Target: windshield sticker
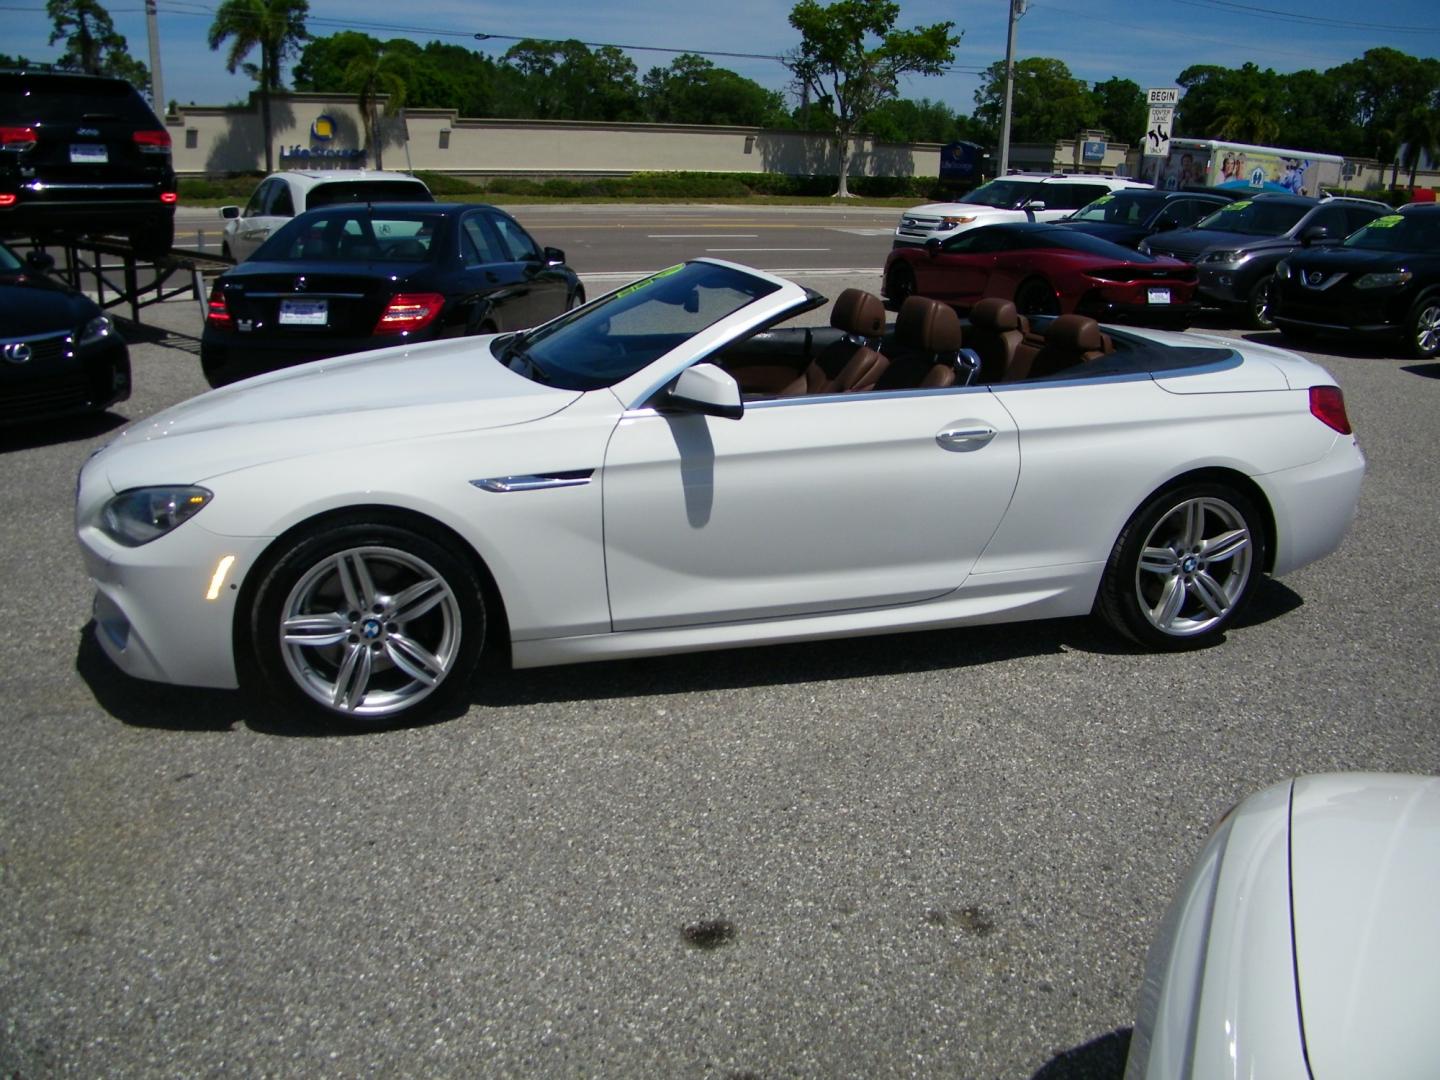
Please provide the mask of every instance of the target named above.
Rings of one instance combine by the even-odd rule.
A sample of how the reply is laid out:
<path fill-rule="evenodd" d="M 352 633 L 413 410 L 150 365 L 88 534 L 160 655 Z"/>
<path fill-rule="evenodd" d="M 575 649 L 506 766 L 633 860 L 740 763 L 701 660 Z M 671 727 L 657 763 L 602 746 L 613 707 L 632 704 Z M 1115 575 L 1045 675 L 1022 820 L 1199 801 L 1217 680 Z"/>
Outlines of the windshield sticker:
<path fill-rule="evenodd" d="M 1222 208 L 1223 211 L 1228 212 L 1239 211 L 1251 205 L 1251 200 L 1241 200 Z"/>
<path fill-rule="evenodd" d="M 1373 220 L 1368 224 L 1367 228 L 1391 228 L 1405 220 L 1401 215 L 1386 215 Z"/>
<path fill-rule="evenodd" d="M 620 290 L 616 295 L 617 299 L 628 296 L 646 287 L 659 280 L 677 273 L 684 268 L 685 264 L 681 263 L 659 271 L 652 275 Z"/>

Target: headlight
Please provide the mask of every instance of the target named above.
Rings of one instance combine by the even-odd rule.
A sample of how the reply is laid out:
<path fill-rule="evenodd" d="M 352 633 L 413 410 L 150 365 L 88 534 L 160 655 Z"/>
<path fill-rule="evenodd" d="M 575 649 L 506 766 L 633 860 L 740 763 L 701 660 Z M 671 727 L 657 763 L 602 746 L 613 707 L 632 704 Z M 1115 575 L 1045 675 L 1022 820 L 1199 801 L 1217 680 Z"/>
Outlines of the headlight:
<path fill-rule="evenodd" d="M 1288 280 L 1291 276 L 1291 270 L 1287 260 L 1281 260 L 1277 265 L 1275 271 L 1276 278 L 1283 280 Z"/>
<path fill-rule="evenodd" d="M 109 501 L 102 512 L 100 528 L 115 541 L 129 547 L 140 546 L 168 533 L 201 510 L 214 497 L 208 489 L 192 486 L 176 486 L 133 489 L 119 494 Z"/>
<path fill-rule="evenodd" d="M 972 223 L 977 219 L 975 215 L 967 215 L 969 216 L 946 217 L 941 219 L 940 224 L 942 228 L 950 229 L 955 228 L 961 225 Z"/>
<path fill-rule="evenodd" d="M 1356 280 L 1354 287 L 1358 289 L 1373 289 L 1400 286 L 1409 282 L 1413 276 L 1412 272 L 1407 270 L 1399 271 L 1368 273 Z"/>
<path fill-rule="evenodd" d="M 113 323 L 108 316 L 98 315 L 83 325 L 79 337 L 79 345 L 83 347 L 94 344 L 106 339 L 114 333 Z"/>
<path fill-rule="evenodd" d="M 1208 264 L 1238 265 L 1246 261 L 1251 257 L 1250 253 L 1243 251 L 1214 251 L 1203 255 L 1199 261 Z"/>

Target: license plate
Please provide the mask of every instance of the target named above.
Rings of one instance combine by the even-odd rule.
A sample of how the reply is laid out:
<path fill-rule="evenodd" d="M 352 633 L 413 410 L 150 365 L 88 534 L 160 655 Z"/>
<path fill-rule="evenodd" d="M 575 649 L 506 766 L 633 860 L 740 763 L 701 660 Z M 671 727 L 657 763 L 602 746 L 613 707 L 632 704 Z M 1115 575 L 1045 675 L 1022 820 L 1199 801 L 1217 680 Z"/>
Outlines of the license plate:
<path fill-rule="evenodd" d="M 1171 304 L 1171 291 L 1167 288 L 1148 288 L 1148 303 L 1153 304 Z"/>
<path fill-rule="evenodd" d="M 278 322 L 282 325 L 315 326 L 323 326 L 327 324 L 328 314 L 328 302 L 324 300 L 301 300 L 281 299 Z"/>
<path fill-rule="evenodd" d="M 109 160 L 106 146 L 102 144 L 72 144 L 70 148 L 70 159 L 71 163 L 96 164 L 106 164 Z"/>

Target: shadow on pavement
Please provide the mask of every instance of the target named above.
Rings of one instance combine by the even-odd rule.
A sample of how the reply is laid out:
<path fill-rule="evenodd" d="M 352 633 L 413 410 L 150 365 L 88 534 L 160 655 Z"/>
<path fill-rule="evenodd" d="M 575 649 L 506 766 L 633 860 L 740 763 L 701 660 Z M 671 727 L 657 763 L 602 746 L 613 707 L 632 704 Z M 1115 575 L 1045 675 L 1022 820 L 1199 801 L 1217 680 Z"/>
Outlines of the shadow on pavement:
<path fill-rule="evenodd" d="M 1133 1028 L 1119 1028 L 1078 1047 L 1065 1051 L 1053 1058 L 1034 1074 L 1031 1080 L 1122 1080 Z"/>

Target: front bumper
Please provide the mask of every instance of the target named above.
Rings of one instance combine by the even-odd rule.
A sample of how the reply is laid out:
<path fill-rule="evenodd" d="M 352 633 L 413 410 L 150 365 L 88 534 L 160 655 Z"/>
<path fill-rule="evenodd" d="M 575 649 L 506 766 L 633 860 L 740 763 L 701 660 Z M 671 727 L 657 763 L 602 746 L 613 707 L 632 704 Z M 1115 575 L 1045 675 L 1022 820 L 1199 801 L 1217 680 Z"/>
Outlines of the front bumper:
<path fill-rule="evenodd" d="M 218 536 L 192 520 L 150 543 L 134 548 L 116 544 L 90 520 L 78 523 L 77 534 L 87 572 L 96 588 L 93 609 L 97 638 L 104 652 L 121 671 L 138 678 L 180 685 L 234 689 L 238 684 L 234 643 L 234 628 L 239 586 L 269 542 L 269 538 Z M 217 569 L 229 555 L 234 561 L 217 584 Z"/>
<path fill-rule="evenodd" d="M 72 336 L 62 333 L 3 339 L 8 343 L 23 343 L 31 349 L 31 358 L 22 363 L 10 362 L 0 363 L 0 425 L 30 422 L 104 410 L 131 396 L 131 370 L 127 346 L 117 336 L 85 347 L 75 347 Z"/>

